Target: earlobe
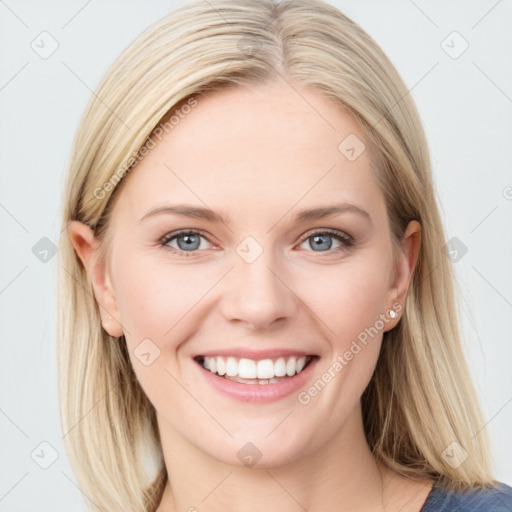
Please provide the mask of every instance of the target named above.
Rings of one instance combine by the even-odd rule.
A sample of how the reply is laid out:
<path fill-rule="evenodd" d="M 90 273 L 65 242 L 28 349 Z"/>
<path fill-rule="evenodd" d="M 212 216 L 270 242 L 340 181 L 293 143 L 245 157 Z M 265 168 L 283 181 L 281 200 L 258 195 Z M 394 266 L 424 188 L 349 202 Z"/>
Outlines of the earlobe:
<path fill-rule="evenodd" d="M 100 312 L 103 327 L 107 333 L 114 337 L 119 337 L 123 335 L 123 330 L 121 324 L 116 320 L 119 316 L 115 295 L 106 270 L 106 262 L 99 257 L 100 242 L 95 238 L 93 230 L 87 225 L 78 221 L 71 221 L 68 225 L 67 231 L 71 243 L 78 257 L 82 263 L 86 271 L 94 293 Z"/>

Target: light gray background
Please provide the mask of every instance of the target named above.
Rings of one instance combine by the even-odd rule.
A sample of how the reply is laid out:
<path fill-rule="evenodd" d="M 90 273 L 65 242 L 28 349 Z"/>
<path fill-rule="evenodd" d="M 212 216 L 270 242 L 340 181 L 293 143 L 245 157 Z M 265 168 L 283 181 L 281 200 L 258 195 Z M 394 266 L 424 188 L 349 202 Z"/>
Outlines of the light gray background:
<path fill-rule="evenodd" d="M 2 339 L 0 424 L 2 435 L 0 506 L 1 511 L 86 511 L 85 505 L 64 451 L 58 416 L 55 340 L 56 305 L 55 292 L 57 258 L 48 254 L 46 263 L 37 258 L 32 249 L 45 236 L 57 246 L 60 235 L 60 207 L 63 178 L 77 124 L 93 90 L 113 60 L 143 28 L 183 3 L 172 1 L 30 1 L 0 0 L 1 30 L 0 124 L 2 145 L 0 207 L 1 237 L 0 294 Z M 485 407 L 486 427 L 492 441 L 497 478 L 512 486 L 512 391 L 510 334 L 512 326 L 512 241 L 511 108 L 512 104 L 511 37 L 511 1 L 452 1 L 403 0 L 385 1 L 330 1 L 361 25 L 383 48 L 404 78 L 420 111 L 429 140 L 436 183 L 449 239 L 456 236 L 469 250 L 454 266 L 464 294 L 460 299 L 461 319 L 471 371 Z M 42 31 L 50 33 L 60 46 L 51 56 L 44 60 L 30 46 Z M 58 459 L 47 469 L 42 469 L 30 456 L 36 450 L 35 460 L 50 462 L 51 450 L 40 443 L 46 441 L 57 451 Z M 464 42 L 452 35 L 442 43 L 455 30 L 469 43 L 469 48 L 457 58 L 452 58 Z"/>

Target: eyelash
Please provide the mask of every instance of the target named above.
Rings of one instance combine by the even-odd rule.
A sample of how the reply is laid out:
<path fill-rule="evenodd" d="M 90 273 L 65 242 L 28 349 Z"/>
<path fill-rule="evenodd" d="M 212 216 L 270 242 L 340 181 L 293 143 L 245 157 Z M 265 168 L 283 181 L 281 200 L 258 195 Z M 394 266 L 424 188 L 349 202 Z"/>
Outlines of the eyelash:
<path fill-rule="evenodd" d="M 320 229 L 307 233 L 302 239 L 299 245 L 300 245 L 313 236 L 320 234 L 327 234 L 343 243 L 340 247 L 322 252 L 329 253 L 336 253 L 339 251 L 351 249 L 355 244 L 355 240 L 351 236 L 347 235 L 340 231 L 328 228 L 326 229 Z M 168 243 L 177 238 L 184 235 L 199 235 L 204 238 L 209 242 L 212 243 L 201 231 L 193 230 L 182 230 L 167 234 L 159 241 L 159 245 L 181 257 L 189 258 L 194 256 L 194 253 L 199 252 L 198 250 L 189 252 L 174 248 L 167 245 Z"/>

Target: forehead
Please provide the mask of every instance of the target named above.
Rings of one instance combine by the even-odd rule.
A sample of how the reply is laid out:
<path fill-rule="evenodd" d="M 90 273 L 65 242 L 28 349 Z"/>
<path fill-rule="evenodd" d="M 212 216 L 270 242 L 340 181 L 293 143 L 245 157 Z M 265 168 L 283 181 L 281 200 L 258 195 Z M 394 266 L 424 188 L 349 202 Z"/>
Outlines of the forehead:
<path fill-rule="evenodd" d="M 196 97 L 197 105 L 179 116 L 179 123 L 160 140 L 154 139 L 157 144 L 126 177 L 118 207 L 125 207 L 138 219 L 152 207 L 175 203 L 187 203 L 227 212 L 234 208 L 239 215 L 262 215 L 270 209 L 274 218 L 276 211 L 285 212 L 298 203 L 301 207 L 322 202 L 330 203 L 348 200 L 375 212 L 384 203 L 373 175 L 374 170 L 365 134 L 348 110 L 311 88 L 280 82 L 264 85 L 230 88 Z M 347 157 L 346 148 L 355 144 L 358 152 L 367 147 L 355 160 Z"/>

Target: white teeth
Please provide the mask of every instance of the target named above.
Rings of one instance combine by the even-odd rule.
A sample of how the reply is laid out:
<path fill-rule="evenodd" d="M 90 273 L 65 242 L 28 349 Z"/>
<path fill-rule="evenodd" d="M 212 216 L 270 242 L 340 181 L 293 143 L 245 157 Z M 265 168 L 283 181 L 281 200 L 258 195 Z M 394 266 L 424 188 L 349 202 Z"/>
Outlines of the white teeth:
<path fill-rule="evenodd" d="M 306 364 L 306 357 L 302 357 L 297 360 L 297 373 L 300 373 L 305 366 Z"/>
<path fill-rule="evenodd" d="M 238 364 L 235 358 L 231 357 L 227 357 L 226 368 L 226 375 L 229 376 L 234 376 L 238 375 Z"/>
<path fill-rule="evenodd" d="M 284 377 L 286 374 L 286 362 L 284 358 L 278 358 L 274 365 L 274 373 L 276 377 Z"/>
<path fill-rule="evenodd" d="M 291 357 L 288 361 L 286 367 L 286 372 L 288 376 L 292 376 L 295 374 L 296 370 L 296 359 L 295 357 Z"/>
<path fill-rule="evenodd" d="M 254 379 L 257 377 L 257 373 L 256 362 L 252 360 L 248 359 L 240 359 L 238 366 L 238 376 L 245 379 Z"/>
<path fill-rule="evenodd" d="M 240 382 L 265 384 L 278 382 L 285 376 L 291 377 L 301 372 L 305 367 L 310 358 L 306 356 L 298 358 L 294 356 L 287 358 L 281 357 L 275 360 L 267 359 L 257 361 L 245 358 L 239 359 L 232 357 L 226 357 L 216 356 L 216 357 L 203 357 L 203 367 L 213 373 Z"/>
<path fill-rule="evenodd" d="M 258 361 L 257 366 L 257 379 L 268 379 L 274 377 L 274 365 L 271 359 L 268 359 Z"/>
<path fill-rule="evenodd" d="M 226 374 L 226 364 L 224 359 L 220 357 L 218 357 L 216 358 L 217 368 L 217 373 L 222 376 Z"/>

